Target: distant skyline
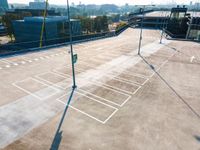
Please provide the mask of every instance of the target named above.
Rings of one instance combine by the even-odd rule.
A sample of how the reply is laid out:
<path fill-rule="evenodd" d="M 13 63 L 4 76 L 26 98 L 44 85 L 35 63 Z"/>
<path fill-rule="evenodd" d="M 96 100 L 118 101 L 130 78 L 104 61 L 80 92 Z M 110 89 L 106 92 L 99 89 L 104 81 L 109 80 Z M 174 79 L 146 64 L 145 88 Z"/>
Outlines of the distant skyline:
<path fill-rule="evenodd" d="M 81 1 L 82 4 L 110 4 L 123 5 L 127 3 L 130 5 L 140 5 L 157 4 L 167 4 L 171 3 L 184 4 L 189 4 L 190 2 L 191 1 L 194 3 L 197 2 L 199 2 L 200 0 L 111 0 L 107 1 L 109 0 L 69 0 L 70 4 L 73 2 L 74 3 L 77 5 Z M 33 0 L 8 0 L 8 3 L 16 3 L 27 4 L 31 1 L 35 1 Z M 66 0 L 49 0 L 49 3 L 52 4 L 62 5 L 66 5 Z"/>

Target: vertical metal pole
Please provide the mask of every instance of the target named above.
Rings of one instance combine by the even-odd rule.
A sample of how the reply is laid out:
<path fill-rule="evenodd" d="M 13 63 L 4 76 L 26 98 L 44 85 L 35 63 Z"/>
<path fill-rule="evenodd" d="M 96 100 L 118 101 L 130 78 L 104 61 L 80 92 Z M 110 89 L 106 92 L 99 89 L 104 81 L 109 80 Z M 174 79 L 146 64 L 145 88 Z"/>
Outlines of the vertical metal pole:
<path fill-rule="evenodd" d="M 69 32 L 70 36 L 69 34 L 70 40 L 70 46 L 71 56 L 72 70 L 73 81 L 73 85 L 72 88 L 74 89 L 78 86 L 76 86 L 75 71 L 73 57 L 74 56 L 73 52 L 72 37 L 72 27 L 70 19 L 70 12 L 69 1 L 67 0 L 67 4 L 68 16 L 69 30 Z"/>
<path fill-rule="evenodd" d="M 163 23 L 161 36 L 160 41 L 160 45 L 162 42 L 164 31 L 166 20 L 167 12 L 164 16 L 164 20 Z"/>
<path fill-rule="evenodd" d="M 44 17 L 43 20 L 42 28 L 40 38 L 40 49 L 43 45 L 42 44 L 43 40 L 43 36 L 45 28 L 46 22 L 47 10 L 48 4 L 48 0 L 46 0 L 45 8 L 43 16 Z M 46 31 L 45 30 L 45 32 L 46 32 Z"/>
<path fill-rule="evenodd" d="M 141 47 L 142 40 L 142 36 L 143 30 L 142 31 L 143 27 L 144 17 L 144 12 L 145 6 L 143 6 L 142 11 L 142 17 L 141 24 L 140 37 L 139 42 L 138 55 L 140 55 Z"/>
<path fill-rule="evenodd" d="M 192 21 L 193 19 L 193 15 L 191 19 L 188 23 L 189 23 L 188 26 L 188 30 L 186 35 L 186 39 L 188 39 L 190 34 Z"/>

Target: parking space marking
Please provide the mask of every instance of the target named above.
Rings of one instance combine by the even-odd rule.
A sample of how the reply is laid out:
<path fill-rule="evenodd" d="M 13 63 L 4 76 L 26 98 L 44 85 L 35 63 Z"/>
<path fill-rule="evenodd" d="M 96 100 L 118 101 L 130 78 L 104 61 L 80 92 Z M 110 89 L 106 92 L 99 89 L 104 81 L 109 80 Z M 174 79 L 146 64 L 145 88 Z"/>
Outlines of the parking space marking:
<path fill-rule="evenodd" d="M 76 93 L 77 93 L 88 98 L 89 99 L 101 104 L 111 108 L 115 110 L 110 116 L 108 116 L 106 120 L 101 120 L 83 111 L 82 111 L 79 109 L 72 106 L 71 105 L 70 103 L 69 105 L 61 100 L 60 99 L 64 97 L 68 96 L 69 92 L 68 94 L 65 94 L 58 98 L 56 100 L 61 103 L 67 106 L 68 106 L 73 109 L 91 118 L 103 124 L 105 124 L 108 120 L 112 118 L 112 117 L 118 110 L 118 109 L 112 106 L 107 104 L 95 99 L 90 97 L 86 95 L 76 91 Z"/>
<path fill-rule="evenodd" d="M 142 83 L 141 84 L 134 81 L 129 80 L 121 77 L 115 77 L 115 79 L 121 79 L 119 80 L 124 81 L 128 83 L 132 83 L 136 85 L 140 85 L 139 86 L 146 84 L 144 83 L 149 79 L 147 79 Z"/>
<path fill-rule="evenodd" d="M 88 91 L 84 90 L 84 87 L 83 89 L 79 88 L 81 89 L 77 89 L 85 93 L 89 93 L 88 94 L 100 99 L 110 103 L 116 105 L 120 107 L 122 107 L 126 101 L 128 101 L 131 97 L 132 96 L 121 92 L 107 87 L 100 85 L 92 83 L 93 84 L 96 86 L 97 86 L 101 88 L 107 89 L 116 93 L 118 93 L 122 95 L 127 96 L 127 99 L 123 100 L 123 103 L 119 104 L 117 103 L 102 97 L 92 93 Z"/>
<path fill-rule="evenodd" d="M 58 74 L 54 72 L 50 72 L 52 71 L 48 72 L 47 72 L 39 74 L 35 76 L 36 78 L 45 82 L 52 85 L 62 89 L 64 90 L 71 87 L 71 85 L 65 87 L 65 88 L 60 85 L 59 84 L 63 83 L 69 79 L 71 78 L 69 77 L 68 77 Z M 45 79 L 40 77 L 41 75 L 48 74 L 46 73 L 51 73 L 61 77 L 64 78 L 66 78 L 60 82 L 54 83 Z"/>
<path fill-rule="evenodd" d="M 4 66 L 7 68 L 8 68 L 12 67 L 9 65 Z"/>
<path fill-rule="evenodd" d="M 8 60 L 4 59 L 0 61 L 7 64 L 11 64 L 12 62 Z"/>
<path fill-rule="evenodd" d="M 147 76 L 137 73 L 126 70 L 125 70 L 122 72 L 129 74 L 129 75 L 133 75 L 141 78 L 147 79 L 152 76 Z M 121 70 L 118 71 L 121 72 Z"/>
<path fill-rule="evenodd" d="M 29 57 L 31 58 L 28 57 L 28 58 L 25 56 L 18 56 L 16 57 L 22 60 L 20 61 L 19 59 L 19 62 L 12 61 L 5 59 L 0 60 L 0 62 L 5 63 L 5 66 L 1 68 L 4 69 L 4 67 L 6 68 L 10 68 L 10 67 L 23 65 L 27 63 L 38 62 L 36 61 L 47 59 L 51 59 L 49 58 L 65 54 L 65 52 L 61 52 L 59 53 L 53 54 L 43 53 L 47 55 L 45 56 L 40 56 L 41 53 L 38 53 L 38 58 L 33 58 Z"/>
<path fill-rule="evenodd" d="M 22 64 L 26 64 L 26 62 L 24 61 L 19 62 Z"/>
<path fill-rule="evenodd" d="M 137 89 L 141 87 L 142 86 L 138 86 L 138 88 L 133 92 L 132 92 L 118 88 L 119 87 L 112 86 L 102 82 L 97 81 L 93 81 L 96 82 L 98 84 L 102 84 L 108 87 L 121 91 L 127 93 L 125 94 L 129 94 L 134 95 L 135 93 L 135 91 L 139 90 Z"/>
<path fill-rule="evenodd" d="M 43 100 L 51 97 L 60 92 L 59 90 L 42 82 L 38 80 L 31 77 L 29 77 L 23 80 L 12 83 L 13 86 L 18 88 L 19 89 L 32 96 L 42 101 Z M 35 94 L 33 94 L 38 92 L 38 91 L 33 93 L 17 85 L 18 83 L 22 83 L 26 81 L 26 80 L 30 80 L 29 79 L 39 83 L 46 86 L 46 88 L 50 88 L 54 90 L 55 90 L 55 92 L 51 94 L 46 96 L 47 97 L 42 98 L 38 96 Z"/>
<path fill-rule="evenodd" d="M 63 68 L 55 69 L 52 71 L 56 74 L 59 74 L 61 76 L 66 77 L 66 76 L 71 78 L 71 74 L 66 74 L 68 73 L 65 74 L 57 70 L 59 70 L 64 68 L 69 69 L 71 69 L 71 66 L 64 66 Z M 75 68 L 75 71 L 79 73 L 83 71 L 85 71 L 80 69 L 81 68 Z M 69 72 L 72 73 L 72 72 L 73 71 Z"/>
<path fill-rule="evenodd" d="M 18 66 L 20 64 L 16 63 L 13 63 L 14 66 Z"/>
<path fill-rule="evenodd" d="M 37 58 L 35 58 L 34 61 L 39 61 L 39 59 Z"/>
<path fill-rule="evenodd" d="M 142 86 L 137 83 L 135 83 L 131 82 L 131 83 L 128 81 L 124 81 L 120 79 L 119 79 L 115 76 L 107 74 L 104 76 L 106 76 L 114 80 L 122 82 L 129 84 L 131 84 L 137 86 Z"/>

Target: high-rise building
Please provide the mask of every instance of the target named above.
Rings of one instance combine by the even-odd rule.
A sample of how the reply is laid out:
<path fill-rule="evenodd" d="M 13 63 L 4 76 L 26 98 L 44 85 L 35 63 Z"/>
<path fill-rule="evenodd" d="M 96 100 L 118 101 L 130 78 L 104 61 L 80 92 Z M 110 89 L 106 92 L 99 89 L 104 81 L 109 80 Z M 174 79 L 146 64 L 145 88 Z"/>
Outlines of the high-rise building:
<path fill-rule="evenodd" d="M 29 4 L 29 8 L 32 9 L 45 9 L 46 5 L 46 4 L 45 0 L 34 0 L 34 2 L 30 2 Z"/>
<path fill-rule="evenodd" d="M 7 0 L 0 0 L 0 15 L 4 14 L 7 9 L 9 8 Z"/>
<path fill-rule="evenodd" d="M 0 8 L 6 10 L 4 9 L 8 9 L 8 4 L 7 0 L 0 0 Z"/>

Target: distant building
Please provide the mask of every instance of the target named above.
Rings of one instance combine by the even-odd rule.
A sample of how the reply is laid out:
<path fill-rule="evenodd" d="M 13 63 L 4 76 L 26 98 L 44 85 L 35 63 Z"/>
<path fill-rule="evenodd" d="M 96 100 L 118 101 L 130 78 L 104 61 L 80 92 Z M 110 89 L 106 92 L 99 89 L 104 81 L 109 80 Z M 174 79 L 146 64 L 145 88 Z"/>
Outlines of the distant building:
<path fill-rule="evenodd" d="M 7 0 L 0 0 L 0 14 L 4 13 L 9 7 L 8 4 Z"/>
<path fill-rule="evenodd" d="M 0 23 L 0 37 L 2 35 L 6 35 L 7 33 L 6 28 L 7 27 L 3 26 L 4 25 Z"/>
<path fill-rule="evenodd" d="M 19 15 L 23 13 L 30 13 L 32 17 L 33 16 L 42 16 L 44 12 L 44 9 L 13 9 L 6 11 L 6 14 L 15 14 Z M 60 16 L 61 14 L 57 12 L 54 11 L 56 10 L 47 10 L 47 16 Z"/>
<path fill-rule="evenodd" d="M 194 17 L 190 19 L 189 26 L 187 34 L 187 37 L 185 38 L 190 39 L 191 39 L 200 41 L 200 17 Z"/>
<path fill-rule="evenodd" d="M 14 31 L 14 35 L 16 40 L 16 42 L 39 41 L 40 39 L 43 21 L 43 17 L 25 17 L 24 20 L 17 20 L 12 22 Z M 46 18 L 45 28 L 44 32 L 43 37 L 44 42 L 51 44 L 59 42 L 61 40 L 67 40 L 65 39 L 69 38 L 69 23 L 67 19 L 67 17 L 59 16 L 50 16 Z M 73 35 L 80 35 L 81 33 L 81 28 L 80 21 L 78 20 L 73 20 L 75 19 L 71 20 L 72 24 L 72 31 Z"/>
<path fill-rule="evenodd" d="M 7 0 L 0 0 L 0 7 L 4 9 L 8 9 L 8 4 Z"/>
<path fill-rule="evenodd" d="M 46 2 L 43 0 L 36 0 L 33 2 L 29 2 L 29 8 L 32 9 L 45 9 L 46 5 Z"/>
<path fill-rule="evenodd" d="M 187 33 L 188 27 L 188 25 L 189 17 L 187 13 L 187 9 L 184 5 L 183 7 L 178 6 L 176 7 L 171 9 L 171 12 L 166 31 L 171 37 L 176 38 L 185 38 Z"/>
<path fill-rule="evenodd" d="M 142 12 L 134 13 L 130 13 L 129 16 L 128 20 L 129 24 L 130 24 L 137 27 L 141 27 L 141 22 L 143 18 L 143 27 L 152 28 L 161 29 L 165 27 L 167 23 L 167 20 L 170 18 L 166 16 L 161 16 L 159 15 L 163 12 L 159 11 L 156 11 L 158 12 L 154 15 L 151 15 L 152 10 L 150 11 L 145 11 L 145 16 L 141 15 Z"/>

